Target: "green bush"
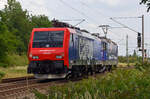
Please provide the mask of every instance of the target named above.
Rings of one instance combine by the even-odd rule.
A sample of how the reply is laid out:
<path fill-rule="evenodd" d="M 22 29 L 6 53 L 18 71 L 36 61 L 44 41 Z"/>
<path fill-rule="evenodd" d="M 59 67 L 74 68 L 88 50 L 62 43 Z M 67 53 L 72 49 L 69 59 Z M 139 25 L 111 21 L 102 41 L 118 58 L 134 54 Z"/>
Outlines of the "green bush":
<path fill-rule="evenodd" d="M 145 70 L 147 71 L 141 71 L 136 69 L 124 70 L 118 69 L 109 74 L 108 72 L 108 74 L 104 76 L 100 76 L 96 78 L 91 78 L 83 80 L 77 83 L 73 83 L 71 82 L 61 86 L 52 86 L 48 92 L 49 94 L 44 96 L 47 97 L 49 99 L 149 99 L 150 97 L 150 74 L 150 69 Z M 38 99 L 43 99 L 41 98 L 37 97 Z M 35 95 L 37 96 L 37 94 Z"/>

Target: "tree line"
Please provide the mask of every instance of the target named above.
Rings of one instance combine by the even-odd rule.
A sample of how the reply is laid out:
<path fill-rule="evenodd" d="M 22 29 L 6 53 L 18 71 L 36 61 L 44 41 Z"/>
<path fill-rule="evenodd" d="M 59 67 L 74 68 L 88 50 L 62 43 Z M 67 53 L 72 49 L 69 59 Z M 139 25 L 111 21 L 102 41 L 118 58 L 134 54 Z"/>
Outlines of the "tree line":
<path fill-rule="evenodd" d="M 50 27 L 52 26 L 50 21 L 47 16 L 43 15 L 30 15 L 28 11 L 27 10 L 23 10 L 20 3 L 18 1 L 14 0 L 7 0 L 8 5 L 5 5 L 4 9 L 0 10 L 0 63 L 6 63 L 8 62 L 7 57 L 8 53 L 10 55 L 13 53 L 20 55 L 25 54 L 27 51 L 30 34 L 33 28 Z"/>

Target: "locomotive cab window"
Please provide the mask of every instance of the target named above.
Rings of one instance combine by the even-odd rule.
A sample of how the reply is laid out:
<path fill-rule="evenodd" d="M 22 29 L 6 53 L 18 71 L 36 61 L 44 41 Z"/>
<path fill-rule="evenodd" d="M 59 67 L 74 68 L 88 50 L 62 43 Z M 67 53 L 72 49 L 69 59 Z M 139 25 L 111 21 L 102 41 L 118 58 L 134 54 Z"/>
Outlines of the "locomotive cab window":
<path fill-rule="evenodd" d="M 44 48 L 59 47 L 63 47 L 64 33 L 64 31 L 36 31 L 35 33 L 34 31 L 33 44 L 33 48 Z"/>

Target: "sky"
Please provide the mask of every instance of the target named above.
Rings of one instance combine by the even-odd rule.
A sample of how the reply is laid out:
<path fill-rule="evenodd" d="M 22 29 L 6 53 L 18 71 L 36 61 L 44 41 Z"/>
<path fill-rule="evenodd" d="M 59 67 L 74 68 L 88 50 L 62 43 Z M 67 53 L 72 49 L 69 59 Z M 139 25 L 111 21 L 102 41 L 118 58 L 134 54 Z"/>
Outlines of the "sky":
<path fill-rule="evenodd" d="M 73 25 L 75 25 L 81 21 L 74 21 L 77 20 L 81 20 L 85 19 L 85 21 L 81 23 L 78 27 L 83 28 L 91 32 L 92 33 L 98 33 L 102 36 L 104 35 L 102 29 L 97 26 L 102 25 L 108 25 L 112 27 L 123 27 L 111 20 L 109 19 L 112 17 L 138 17 L 144 15 L 145 21 L 145 45 L 146 49 L 148 49 L 150 55 L 150 12 L 148 13 L 146 12 L 147 10 L 145 5 L 141 5 L 139 4 L 140 0 L 16 0 L 20 2 L 23 8 L 28 10 L 30 14 L 36 15 L 43 14 L 49 17 L 50 21 L 51 20 L 55 18 L 61 21 L 67 22 Z M 108 32 L 107 37 L 114 41 L 118 44 L 119 48 L 119 55 L 126 55 L 126 35 L 130 36 L 129 37 L 129 54 L 133 54 L 133 52 L 135 49 L 140 56 L 141 54 L 142 53 L 138 51 L 137 44 L 137 33 L 130 30 L 126 28 L 110 28 Z M 127 18 L 123 19 L 114 19 L 116 20 L 139 32 L 143 31 L 142 30 L 142 22 L 140 18 Z M 7 3 L 7 0 L 0 0 L 0 9 L 3 9 L 5 4 Z"/>

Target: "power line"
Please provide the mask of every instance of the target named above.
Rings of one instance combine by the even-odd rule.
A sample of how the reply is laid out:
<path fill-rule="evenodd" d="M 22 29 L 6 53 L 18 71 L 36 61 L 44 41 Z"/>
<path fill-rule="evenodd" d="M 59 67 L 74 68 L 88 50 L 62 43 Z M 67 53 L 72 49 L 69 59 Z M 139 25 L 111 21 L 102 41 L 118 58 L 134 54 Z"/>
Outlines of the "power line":
<path fill-rule="evenodd" d="M 108 17 L 108 19 L 110 19 L 112 21 L 110 18 L 110 16 L 107 16 L 101 13 L 99 10 L 93 10 L 99 14 L 104 17 Z M 85 6 L 90 9 L 91 7 L 88 6 L 87 4 L 80 0 L 79 2 L 80 2 L 82 5 Z M 129 28 L 128 27 L 124 25 L 123 27 L 109 27 L 110 28 L 113 29 L 113 28 Z M 128 18 L 133 18 L 133 17 L 128 17 Z M 119 17 L 119 18 L 123 18 L 123 17 Z M 113 17 L 113 18 L 116 18 L 116 17 Z M 136 18 L 138 18 L 137 16 Z M 135 17 L 134 17 L 135 18 Z M 133 30 L 133 29 L 132 30 Z"/>
<path fill-rule="evenodd" d="M 88 6 L 90 5 L 88 5 L 84 2 L 80 0 L 78 1 L 84 6 L 90 9 L 92 8 Z M 103 14 L 98 10 L 94 10 L 93 8 L 93 10 L 101 15 L 101 16 L 105 17 L 107 16 Z"/>
<path fill-rule="evenodd" d="M 130 29 L 130 30 L 135 32 L 138 33 L 137 31 L 119 22 L 113 19 L 114 18 L 118 18 L 119 19 L 120 18 L 122 19 L 125 18 L 123 19 L 128 18 L 142 18 L 140 17 L 116 17 L 110 18 L 108 15 L 107 18 L 108 16 L 111 21 L 112 19 L 112 21 L 117 23 L 123 26 L 124 27 L 112 27 L 113 28 L 126 28 Z M 85 6 L 89 9 L 90 9 L 92 8 L 88 6 L 90 5 L 88 5 L 82 1 L 80 0 L 79 2 L 84 6 Z M 93 10 L 102 16 L 107 17 L 104 15 L 100 12 L 98 11 L 100 10 Z M 69 6 L 78 12 L 81 13 L 80 11 L 74 8 L 69 5 Z M 63 2 L 65 1 L 59 0 Z M 88 17 L 87 14 L 86 17 Z M 83 13 L 82 12 L 82 14 L 83 14 Z M 84 13 L 84 15 L 85 15 L 85 14 Z M 110 28 L 111 28 L 111 27 L 110 27 Z"/>
<path fill-rule="evenodd" d="M 59 1 L 68 7 L 77 12 L 83 16 L 89 19 L 95 23 L 96 23 L 98 22 L 92 19 L 92 18 L 88 16 L 84 13 L 77 9 L 69 5 L 69 4 L 62 0 L 59 0 Z"/>
<path fill-rule="evenodd" d="M 111 18 L 108 16 L 110 20 L 111 20 L 123 26 L 124 27 L 117 27 L 120 28 L 126 28 L 130 29 L 130 30 L 135 32 L 138 33 L 140 33 L 135 30 L 119 22 L 113 19 L 122 19 L 135 18 L 143 18 L 141 16 L 137 17 L 113 17 Z M 88 5 L 82 1 L 78 1 L 82 3 L 81 4 L 85 6 L 90 9 Z M 98 9 L 96 12 L 97 12 L 101 15 L 104 16 L 101 12 L 100 13 Z M 94 11 L 95 11 L 95 10 L 94 9 Z"/>
<path fill-rule="evenodd" d="M 118 21 L 113 19 L 114 18 L 110 18 L 111 20 L 117 23 L 126 28 L 128 28 L 128 29 L 137 33 L 140 33 L 135 30 L 125 25 Z"/>
<path fill-rule="evenodd" d="M 111 17 L 114 19 L 128 19 L 131 18 L 129 19 L 134 18 L 132 19 L 139 18 L 143 18 L 140 16 L 138 17 Z"/>

